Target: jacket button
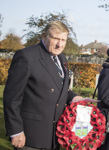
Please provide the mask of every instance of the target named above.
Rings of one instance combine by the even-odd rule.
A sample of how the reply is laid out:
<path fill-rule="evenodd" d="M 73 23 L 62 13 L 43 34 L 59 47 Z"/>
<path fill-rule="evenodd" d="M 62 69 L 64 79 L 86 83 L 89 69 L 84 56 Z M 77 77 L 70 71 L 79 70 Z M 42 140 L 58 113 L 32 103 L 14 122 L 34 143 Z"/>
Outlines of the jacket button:
<path fill-rule="evenodd" d="M 54 92 L 54 89 L 51 89 L 51 92 Z"/>
<path fill-rule="evenodd" d="M 56 123 L 56 121 L 53 121 L 53 123 Z"/>
<path fill-rule="evenodd" d="M 57 106 L 59 106 L 58 102 L 56 105 Z"/>

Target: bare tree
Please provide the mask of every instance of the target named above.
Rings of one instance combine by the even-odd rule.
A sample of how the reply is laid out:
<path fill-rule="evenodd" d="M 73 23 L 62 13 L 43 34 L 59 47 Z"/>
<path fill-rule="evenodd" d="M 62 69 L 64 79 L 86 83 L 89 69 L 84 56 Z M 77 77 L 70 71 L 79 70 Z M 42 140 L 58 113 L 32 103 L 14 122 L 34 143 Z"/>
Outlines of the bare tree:
<path fill-rule="evenodd" d="M 61 21 L 68 27 L 69 31 L 69 38 L 68 38 L 66 47 L 64 53 L 67 54 L 74 53 L 78 51 L 79 49 L 77 44 L 75 44 L 76 38 L 76 34 L 73 29 L 72 25 L 70 21 L 68 21 L 67 17 L 64 11 L 61 13 L 57 12 L 51 13 L 42 14 L 40 17 L 33 17 L 35 16 L 30 17 L 26 23 L 26 24 L 28 27 L 28 29 L 25 29 L 26 33 L 24 36 L 25 37 L 27 42 L 26 42 L 25 46 L 27 47 L 28 46 L 33 45 L 37 43 L 41 40 L 41 36 L 42 32 L 47 24 L 52 21 L 57 20 Z"/>
<path fill-rule="evenodd" d="M 99 4 L 98 8 L 101 8 L 105 10 L 105 11 L 109 11 L 109 0 L 100 0 L 100 4 Z"/>

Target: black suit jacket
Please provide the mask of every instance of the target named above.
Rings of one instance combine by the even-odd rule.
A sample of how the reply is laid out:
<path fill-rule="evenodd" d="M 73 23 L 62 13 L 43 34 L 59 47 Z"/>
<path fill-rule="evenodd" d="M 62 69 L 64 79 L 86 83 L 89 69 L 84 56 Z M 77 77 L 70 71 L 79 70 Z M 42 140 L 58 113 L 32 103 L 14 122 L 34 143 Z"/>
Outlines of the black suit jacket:
<path fill-rule="evenodd" d="M 106 118 L 106 122 L 107 122 L 109 110 L 109 57 L 103 65 L 103 69 L 101 70 L 98 82 L 98 99 L 102 101 L 98 103 L 97 104 L 98 108 L 99 108 L 105 117 Z M 98 148 L 97 150 L 109 150 L 109 133 L 106 133 L 106 136 L 105 143 Z"/>
<path fill-rule="evenodd" d="M 26 146 L 38 148 L 55 148 L 57 145 L 56 134 L 55 136 L 56 128 L 56 124 L 65 107 L 66 103 L 69 103 L 76 94 L 68 90 L 69 83 L 68 70 L 66 63 L 66 59 L 64 55 L 60 53 L 59 58 L 64 69 L 65 77 L 64 83 L 62 86 L 61 80 L 57 71 L 56 65 L 54 63 L 49 53 L 45 48 L 42 43 L 17 51 L 13 58 L 11 66 L 9 70 L 9 74 L 7 82 L 5 87 L 4 94 L 4 109 L 6 129 L 9 136 L 24 131 L 26 138 Z"/>
<path fill-rule="evenodd" d="M 103 66 L 103 69 L 101 70 L 98 82 L 98 99 L 102 101 L 101 102 L 97 104 L 98 108 L 102 111 L 106 118 L 109 110 L 109 58 L 107 63 L 106 61 L 102 66 Z"/>

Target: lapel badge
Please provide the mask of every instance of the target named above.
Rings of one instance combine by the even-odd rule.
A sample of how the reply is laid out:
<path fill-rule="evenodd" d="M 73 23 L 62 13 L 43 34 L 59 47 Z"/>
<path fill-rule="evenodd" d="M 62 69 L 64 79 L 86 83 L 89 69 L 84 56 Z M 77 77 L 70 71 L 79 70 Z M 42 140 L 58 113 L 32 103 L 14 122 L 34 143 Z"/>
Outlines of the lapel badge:
<path fill-rule="evenodd" d="M 67 63 L 64 63 L 64 67 L 66 71 L 67 69 Z"/>

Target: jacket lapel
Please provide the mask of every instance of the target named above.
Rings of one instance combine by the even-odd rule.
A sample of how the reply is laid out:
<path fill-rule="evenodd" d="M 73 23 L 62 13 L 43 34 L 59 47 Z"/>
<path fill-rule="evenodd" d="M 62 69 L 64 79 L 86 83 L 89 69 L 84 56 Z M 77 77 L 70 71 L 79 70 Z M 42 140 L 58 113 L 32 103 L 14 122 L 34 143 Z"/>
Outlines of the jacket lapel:
<path fill-rule="evenodd" d="M 68 89 L 69 81 L 68 70 L 66 61 L 64 61 L 64 58 L 63 60 L 62 55 L 59 55 L 59 58 L 61 62 L 61 64 L 63 68 L 65 76 L 64 79 L 64 83 L 63 88 L 60 95 L 59 101 L 63 100 L 63 97 L 64 95 Z"/>
<path fill-rule="evenodd" d="M 58 73 L 57 70 L 56 66 L 51 58 L 51 56 L 44 46 L 42 45 L 44 44 L 40 44 L 41 46 L 41 57 L 40 61 L 47 71 L 51 76 L 53 79 L 55 83 L 60 91 L 62 90 L 62 87 L 61 78 L 60 78 Z"/>

